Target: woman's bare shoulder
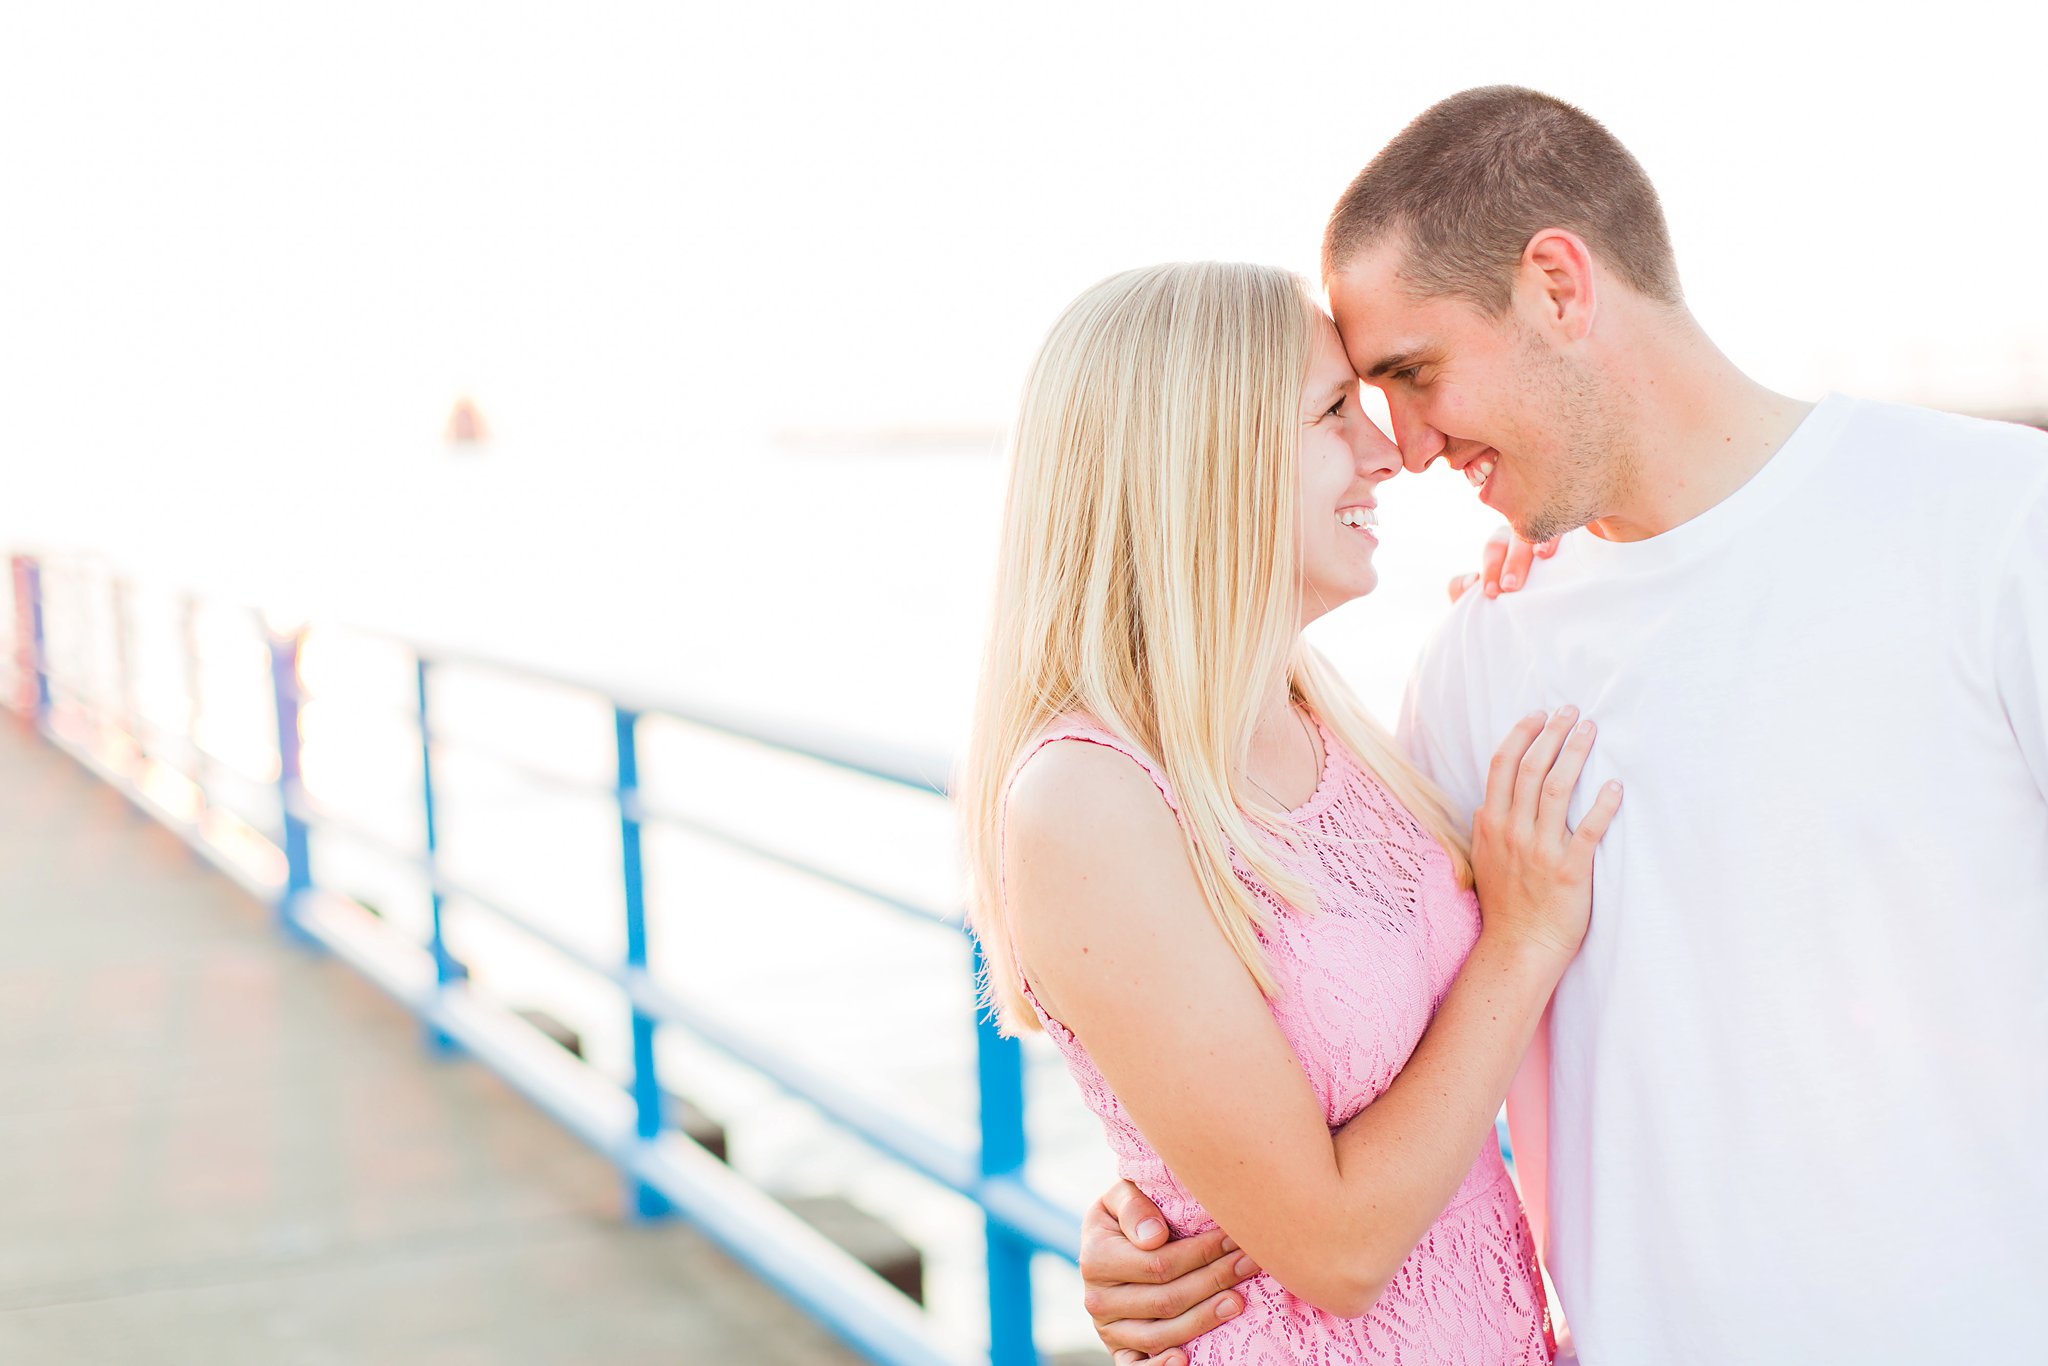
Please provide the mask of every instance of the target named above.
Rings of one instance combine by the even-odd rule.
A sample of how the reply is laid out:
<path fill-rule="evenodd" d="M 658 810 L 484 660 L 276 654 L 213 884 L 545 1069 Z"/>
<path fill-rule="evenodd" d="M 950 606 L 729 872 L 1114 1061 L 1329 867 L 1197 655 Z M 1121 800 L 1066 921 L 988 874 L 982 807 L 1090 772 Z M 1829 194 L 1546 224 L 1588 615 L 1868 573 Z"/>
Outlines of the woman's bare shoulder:
<path fill-rule="evenodd" d="M 1147 847 L 1158 846 L 1178 851 L 1180 843 L 1176 819 L 1159 788 L 1139 761 L 1111 746 L 1081 738 L 1061 738 L 1044 743 L 1025 761 L 1013 780 L 1006 809 L 1007 842 L 1012 848 L 1041 856 L 1063 852 L 1085 861 L 1098 851 L 1122 849 L 1140 856 Z"/>
<path fill-rule="evenodd" d="M 1042 1005 L 1083 1039 L 1124 1028 L 1115 999 L 1133 980 L 1168 981 L 1201 976 L 1203 956 L 1221 953 L 1241 973 L 1220 936 L 1187 932 L 1205 921 L 1204 903 L 1175 813 L 1140 762 L 1112 746 L 1073 738 L 1047 742 L 1019 769 L 1010 798 L 1004 874 L 1017 952 Z"/>

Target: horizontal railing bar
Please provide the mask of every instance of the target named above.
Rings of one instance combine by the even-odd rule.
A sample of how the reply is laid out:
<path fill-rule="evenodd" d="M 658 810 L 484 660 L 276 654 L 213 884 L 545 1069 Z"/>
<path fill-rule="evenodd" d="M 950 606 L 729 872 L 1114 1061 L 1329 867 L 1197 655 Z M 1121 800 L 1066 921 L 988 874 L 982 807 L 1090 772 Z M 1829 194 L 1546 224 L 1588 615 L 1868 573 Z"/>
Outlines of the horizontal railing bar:
<path fill-rule="evenodd" d="M 359 626 L 346 620 L 328 619 L 329 627 L 357 636 L 400 646 L 431 666 L 455 666 L 505 674 L 595 695 L 638 715 L 664 717 L 937 796 L 948 796 L 949 757 L 934 750 L 877 740 L 858 740 L 652 693 L 644 689 L 623 688 L 616 682 L 431 643 L 390 631 Z M 240 610 L 256 622 L 259 632 L 267 630 L 259 609 L 244 606 Z M 301 700 L 316 700 L 303 688 L 295 689 Z"/>
<path fill-rule="evenodd" d="M 111 711 L 111 704 L 104 700 L 98 693 L 67 681 L 55 668 L 44 671 L 44 679 L 53 697 L 63 697 L 95 714 Z"/>
<path fill-rule="evenodd" d="M 977 1204 L 996 1233 L 1072 1262 L 1077 1258 L 1080 1222 L 1028 1185 L 1020 1170 L 985 1177 L 980 1153 L 960 1150 L 839 1084 L 692 1009 L 637 965 L 602 961 L 533 920 L 440 874 L 429 857 L 318 808 L 296 781 L 287 781 L 283 801 L 292 870 L 282 914 L 288 927 L 318 924 L 326 907 L 409 963 L 413 1009 L 644 1185 L 667 1196 L 738 1259 L 861 1351 L 882 1362 L 937 1366 L 942 1359 L 905 1303 L 873 1297 L 880 1282 L 812 1232 L 793 1235 L 826 1247 L 827 1265 L 780 1234 L 763 1240 L 760 1229 L 795 1217 L 679 1136 L 637 1137 L 648 1116 L 617 1083 L 560 1051 L 499 1006 L 472 995 L 467 985 L 435 985 L 435 955 L 348 899 L 308 886 L 304 836 L 310 827 L 352 839 L 421 873 L 436 896 L 466 900 L 554 951 L 561 959 L 618 985 L 640 1015 L 684 1030 L 782 1089 L 876 1151 Z M 661 718 L 943 798 L 948 796 L 948 762 L 936 752 L 858 739 L 626 690 L 602 680 L 420 643 L 391 633 L 328 622 L 337 628 L 408 649 L 419 664 L 474 669 L 590 694 L 624 713 Z M 469 756 L 542 789 L 604 795 L 620 803 L 624 817 L 678 828 L 928 923 L 963 929 L 961 915 L 943 913 L 701 819 L 641 807 L 636 793 L 571 778 L 492 749 L 435 735 L 433 751 Z M 176 818 L 74 744 L 68 750 L 167 826 L 238 884 L 260 896 L 279 893 L 213 849 L 203 824 Z M 65 681 L 59 691 L 88 723 L 142 737 L 168 733 L 144 717 L 131 724 L 123 713 L 134 703 L 124 682 L 115 705 Z M 306 693 L 291 670 L 280 667 L 275 690 L 286 773 L 296 778 L 288 721 Z M 180 733 L 183 748 L 221 774 L 258 787 L 276 780 L 254 778 Z M 251 612 L 260 634 L 271 635 L 273 660 L 293 659 L 297 646 Z M 92 657 L 67 648 L 52 661 L 58 673 L 77 674 Z M 328 943 L 374 980 L 375 967 Z M 399 724 L 418 726 L 421 719 L 408 709 Z M 522 1041 L 504 1053 L 504 1038 Z M 706 1192 L 705 1181 L 730 1187 Z"/>
<path fill-rule="evenodd" d="M 407 729 L 417 731 L 418 715 L 416 706 L 373 704 L 361 702 L 353 698 L 311 690 L 298 683 L 293 690 L 296 697 L 303 705 L 317 704 L 354 717 L 362 717 L 389 722 Z"/>
<path fill-rule="evenodd" d="M 961 915 L 944 913 L 803 860 L 704 820 L 646 806 L 644 800 L 634 797 L 626 804 L 633 817 L 646 823 L 682 829 L 738 851 L 791 870 L 919 920 L 956 929 L 965 929 Z"/>
<path fill-rule="evenodd" d="M 393 633 L 334 621 L 333 626 L 359 636 L 401 646 L 432 667 L 461 667 L 505 674 L 597 696 L 640 716 L 659 716 L 941 797 L 948 795 L 949 757 L 923 748 L 877 740 L 858 740 L 627 688 L 610 681 L 434 645 Z M 316 700 L 303 688 L 297 689 L 302 700 Z"/>
<path fill-rule="evenodd" d="M 436 755 L 449 755 L 459 762 L 475 760 L 536 786 L 565 789 L 575 793 L 612 798 L 617 791 L 613 785 L 604 781 L 570 778 L 508 755 L 494 748 L 448 737 L 437 730 L 431 741 Z"/>
<path fill-rule="evenodd" d="M 399 938 L 341 897 L 316 893 L 303 898 L 298 922 L 305 931 L 630 1175 L 657 1189 L 738 1261 L 869 1359 L 892 1366 L 954 1366 L 953 1359 L 937 1348 L 910 1302 L 794 1214 L 678 1133 L 644 1141 L 636 1135 L 630 1101 L 625 1092 L 530 1028 L 458 984 L 435 988 L 431 959 L 424 949 Z"/>
<path fill-rule="evenodd" d="M 777 865 L 923 922 L 955 930 L 966 929 L 960 917 L 946 914 L 790 856 L 709 823 L 671 813 L 647 810 L 639 800 L 629 800 L 628 809 L 645 822 L 680 828 Z M 393 845 L 387 838 L 325 810 L 305 797 L 298 787 L 290 812 L 317 831 L 323 827 L 368 845 L 391 858 L 430 874 L 423 855 Z M 547 936 L 527 918 L 438 873 L 430 873 L 437 891 L 473 902 L 546 940 Z"/>
<path fill-rule="evenodd" d="M 934 751 L 877 741 L 856 742 L 799 727 L 771 724 L 754 718 L 698 707 L 656 704 L 646 708 L 646 714 L 661 715 L 692 725 L 940 797 L 948 796 L 950 761 Z"/>
<path fill-rule="evenodd" d="M 295 790 L 291 811 L 317 834 L 325 825 L 416 868 L 445 897 L 471 903 L 513 926 L 594 975 L 612 982 L 649 1016 L 681 1028 L 767 1078 L 884 1154 L 975 1202 L 1020 1238 L 1071 1261 L 1076 1256 L 1079 1226 L 1055 1206 L 1019 1184 L 1014 1192 L 1002 1181 L 981 1177 L 972 1154 L 952 1147 L 894 1119 L 880 1107 L 692 1010 L 648 975 L 600 959 L 521 914 L 427 867 L 423 857 L 396 849 L 381 837 L 325 814 Z"/>
<path fill-rule="evenodd" d="M 116 718 L 121 728 L 141 744 L 149 757 L 172 768 L 196 784 L 199 776 L 167 758 L 158 747 L 165 739 L 175 742 L 174 752 L 184 751 L 179 757 L 195 757 L 205 761 L 209 776 L 225 776 L 254 787 L 274 789 L 277 775 L 256 776 L 214 751 L 199 744 L 182 731 L 164 727 L 139 716 L 131 728 L 126 721 Z"/>
<path fill-rule="evenodd" d="M 645 973 L 620 974 L 621 986 L 644 1013 L 677 1026 L 762 1075 L 884 1153 L 977 1204 L 1008 1231 L 1040 1249 L 1074 1262 L 1078 1256 L 1079 1222 L 1015 1178 L 982 1177 L 974 1154 L 948 1145 L 890 1115 L 886 1110 L 818 1073 L 736 1033 L 678 999 L 674 993 Z"/>
<path fill-rule="evenodd" d="M 619 966 L 597 958 L 587 950 L 543 926 L 532 917 L 461 884 L 427 862 L 422 853 L 398 847 L 374 831 L 327 813 L 304 797 L 302 788 L 294 787 L 288 809 L 317 836 L 324 830 L 343 835 L 421 874 L 431 889 L 444 897 L 472 905 L 515 928 L 580 967 L 624 987 Z"/>
<path fill-rule="evenodd" d="M 811 1069 L 773 1053 L 684 1004 L 671 992 L 644 974 L 620 983 L 630 997 L 646 1014 L 681 1027 L 724 1054 L 747 1063 L 749 1067 L 940 1184 L 965 1193 L 978 1179 L 972 1152 L 948 1144 L 894 1118 L 879 1105 L 857 1095 Z"/>
<path fill-rule="evenodd" d="M 276 776 L 254 776 L 217 753 L 200 745 L 184 731 L 161 726 L 140 713 L 131 718 L 113 711 L 108 703 L 97 695 L 74 688 L 51 677 L 52 694 L 63 696 L 84 707 L 88 717 L 95 725 L 111 728 L 137 742 L 152 759 L 174 769 L 195 784 L 198 776 L 171 762 L 160 752 L 151 748 L 167 740 L 175 742 L 176 749 L 205 760 L 210 770 L 252 786 L 265 788 L 274 787 Z"/>
<path fill-rule="evenodd" d="M 500 749 L 459 736 L 452 736 L 438 723 L 431 741 L 436 752 L 476 759 L 537 785 L 608 795 L 614 790 L 606 782 L 574 778 L 513 756 Z M 332 707 L 351 716 L 368 717 L 393 723 L 416 739 L 419 728 L 419 714 L 416 703 L 410 707 L 390 706 L 366 706 L 347 699 L 319 693 L 300 686 L 294 692 L 302 704 Z"/>
<path fill-rule="evenodd" d="M 178 835 L 195 853 L 248 894 L 260 901 L 268 901 L 274 898 L 280 888 L 259 878 L 229 858 L 204 835 L 194 822 L 182 819 L 149 796 L 125 776 L 82 747 L 54 732 L 45 732 L 45 737 L 63 752 L 104 782 L 141 811 Z"/>

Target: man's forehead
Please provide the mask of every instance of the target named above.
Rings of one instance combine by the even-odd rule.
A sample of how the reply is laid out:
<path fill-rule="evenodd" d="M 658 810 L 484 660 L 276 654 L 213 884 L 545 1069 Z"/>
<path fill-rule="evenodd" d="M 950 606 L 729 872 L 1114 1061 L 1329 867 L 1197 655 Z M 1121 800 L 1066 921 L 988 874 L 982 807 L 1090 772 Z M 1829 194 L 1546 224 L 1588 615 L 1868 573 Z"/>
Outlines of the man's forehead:
<path fill-rule="evenodd" d="M 1371 279 L 1348 268 L 1330 280 L 1331 308 L 1347 355 L 1362 378 L 1374 378 L 1372 371 L 1392 368 L 1389 363 L 1438 345 L 1441 332 L 1424 301 L 1415 300 L 1389 278 Z"/>
<path fill-rule="evenodd" d="M 1373 289 L 1386 288 L 1394 283 L 1406 254 L 1406 243 L 1396 240 L 1383 240 L 1371 245 L 1362 247 L 1349 256 L 1333 279 L 1349 278 Z"/>

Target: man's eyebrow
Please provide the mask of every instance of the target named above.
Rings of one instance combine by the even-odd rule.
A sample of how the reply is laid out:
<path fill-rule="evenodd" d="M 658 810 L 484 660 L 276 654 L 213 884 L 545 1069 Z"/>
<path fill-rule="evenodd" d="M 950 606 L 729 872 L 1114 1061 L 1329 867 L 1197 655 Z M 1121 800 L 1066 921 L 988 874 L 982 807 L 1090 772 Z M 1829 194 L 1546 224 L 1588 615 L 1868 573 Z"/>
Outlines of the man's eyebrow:
<path fill-rule="evenodd" d="M 1427 348 L 1415 347 L 1396 353 L 1381 360 L 1363 376 L 1368 380 L 1378 379 L 1394 371 L 1408 366 L 1425 357 L 1427 353 Z"/>

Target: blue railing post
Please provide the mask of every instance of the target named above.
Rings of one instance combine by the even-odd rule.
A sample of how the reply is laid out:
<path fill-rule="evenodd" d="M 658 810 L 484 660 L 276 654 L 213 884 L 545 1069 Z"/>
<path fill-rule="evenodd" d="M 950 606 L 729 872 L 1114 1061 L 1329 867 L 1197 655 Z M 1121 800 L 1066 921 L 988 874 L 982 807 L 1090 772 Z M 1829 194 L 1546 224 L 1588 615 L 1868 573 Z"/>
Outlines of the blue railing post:
<path fill-rule="evenodd" d="M 38 731 L 48 732 L 52 696 L 49 674 L 43 598 L 41 564 L 33 559 L 26 559 L 24 573 L 29 624 L 30 657 L 27 662 L 33 674 L 35 692 L 34 699 L 33 721 Z"/>
<path fill-rule="evenodd" d="M 430 661 L 424 656 L 416 655 L 417 720 L 420 742 L 422 807 L 424 826 L 424 865 L 429 881 L 430 905 L 430 951 L 434 963 L 437 991 L 461 975 L 447 949 L 444 934 L 444 897 L 440 885 L 429 693 Z M 430 1023 L 425 1031 L 428 1045 L 438 1053 L 453 1052 L 455 1043 L 444 1031 Z"/>
<path fill-rule="evenodd" d="M 269 633 L 279 763 L 278 784 L 281 819 L 282 848 L 286 861 L 286 879 L 275 910 L 282 926 L 300 939 L 312 942 L 296 925 L 297 899 L 312 888 L 309 829 L 296 810 L 299 801 L 301 732 L 300 725 L 301 694 L 297 665 L 303 638 L 300 632 L 274 632 Z"/>
<path fill-rule="evenodd" d="M 614 705 L 617 752 L 617 797 L 620 819 L 624 905 L 626 924 L 626 970 L 644 973 L 648 962 L 641 832 L 638 804 L 637 712 Z M 631 1010 L 632 1062 L 632 1095 L 636 1113 L 636 1136 L 644 1142 L 659 1138 L 663 1129 L 663 1101 L 657 1073 L 654 1047 L 656 1022 L 635 1002 Z M 629 1206 L 637 1217 L 651 1219 L 674 1213 L 674 1206 L 660 1191 L 638 1180 L 629 1182 Z"/>
<path fill-rule="evenodd" d="M 980 1144 L 979 1167 L 982 1178 L 1021 1177 L 1027 1156 L 1021 1048 L 1017 1040 L 1000 1035 L 992 1009 L 979 1012 L 976 1027 Z M 991 1366 L 1039 1366 L 1033 1331 L 1031 1245 L 990 1219 L 985 1222 Z M 977 941 L 974 948 L 974 982 L 983 981 L 987 967 Z"/>

